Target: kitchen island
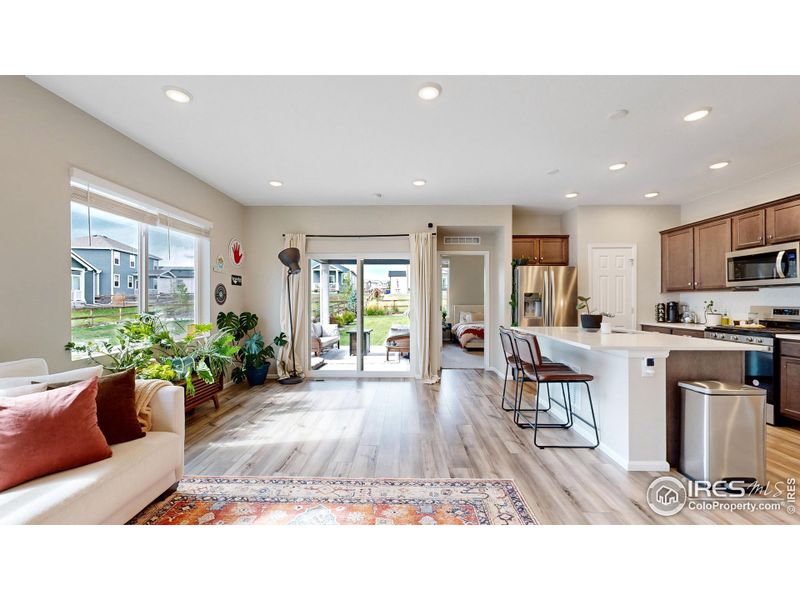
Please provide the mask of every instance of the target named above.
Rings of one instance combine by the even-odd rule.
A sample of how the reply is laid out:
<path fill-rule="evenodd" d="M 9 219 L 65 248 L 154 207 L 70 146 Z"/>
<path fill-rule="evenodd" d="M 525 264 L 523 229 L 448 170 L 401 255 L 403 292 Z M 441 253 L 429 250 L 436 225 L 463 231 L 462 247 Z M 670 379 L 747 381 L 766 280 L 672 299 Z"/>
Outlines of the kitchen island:
<path fill-rule="evenodd" d="M 598 425 L 601 451 L 629 471 L 669 471 L 670 466 L 677 468 L 680 454 L 681 411 L 678 381 L 705 380 L 719 380 L 744 383 L 744 352 L 765 350 L 759 346 L 708 339 L 623 330 L 610 333 L 589 332 L 577 327 L 531 327 L 515 329 L 519 332 L 536 335 L 543 354 L 554 361 L 565 363 L 575 370 L 593 375 L 595 380 L 590 383 Z M 581 386 L 573 386 L 573 408 L 579 419 L 575 420 L 574 430 L 588 439 L 593 437 L 589 429 L 580 419 L 588 419 L 588 406 Z M 563 417 L 562 409 L 554 404 L 555 418 Z"/>

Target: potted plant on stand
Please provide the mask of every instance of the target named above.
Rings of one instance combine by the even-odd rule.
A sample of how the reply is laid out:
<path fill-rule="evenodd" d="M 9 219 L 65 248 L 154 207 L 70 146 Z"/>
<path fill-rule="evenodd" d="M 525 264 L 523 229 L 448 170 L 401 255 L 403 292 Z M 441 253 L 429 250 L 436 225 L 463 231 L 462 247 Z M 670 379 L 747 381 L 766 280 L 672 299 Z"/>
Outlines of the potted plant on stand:
<path fill-rule="evenodd" d="M 236 383 L 240 383 L 246 379 L 250 386 L 261 385 L 266 381 L 270 366 L 269 359 L 275 359 L 274 346 L 279 347 L 286 345 L 288 340 L 283 332 L 274 338 L 272 344 L 267 344 L 262 334 L 256 331 L 259 319 L 255 313 L 245 312 L 238 315 L 232 312 L 220 312 L 217 317 L 217 324 L 220 329 L 224 328 L 232 332 L 236 344 L 244 340 L 237 352 L 236 357 L 238 364 L 231 373 L 232 380 Z"/>
<path fill-rule="evenodd" d="M 577 296 L 578 301 L 576 306 L 577 310 L 586 310 L 585 314 L 580 314 L 581 326 L 582 328 L 588 330 L 599 330 L 604 316 L 612 318 L 614 315 L 610 313 L 596 313 L 591 310 L 589 305 L 590 297 Z"/>

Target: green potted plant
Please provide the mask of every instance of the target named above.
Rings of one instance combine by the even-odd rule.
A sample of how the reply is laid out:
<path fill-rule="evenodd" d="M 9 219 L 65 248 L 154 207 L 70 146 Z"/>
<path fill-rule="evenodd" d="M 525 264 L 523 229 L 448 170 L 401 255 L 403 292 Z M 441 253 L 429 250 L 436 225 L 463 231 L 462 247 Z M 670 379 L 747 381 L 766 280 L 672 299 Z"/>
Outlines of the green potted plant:
<path fill-rule="evenodd" d="M 446 322 L 447 314 L 448 314 L 447 310 L 443 309 L 442 312 L 442 321 L 444 325 Z"/>
<path fill-rule="evenodd" d="M 610 313 L 601 313 L 595 314 L 595 312 L 591 310 L 589 305 L 590 297 L 578 296 L 578 301 L 576 306 L 577 310 L 586 310 L 585 314 L 580 315 L 581 325 L 582 328 L 588 330 L 599 330 L 604 316 L 613 317 L 614 315 Z"/>
<path fill-rule="evenodd" d="M 245 312 L 238 315 L 232 312 L 220 312 L 217 317 L 217 324 L 220 329 L 225 329 L 232 332 L 236 344 L 242 342 L 237 351 L 236 358 L 237 365 L 231 373 L 231 377 L 235 383 L 240 383 L 246 379 L 250 386 L 261 385 L 266 381 L 270 364 L 268 359 L 275 359 L 274 346 L 280 347 L 286 345 L 287 341 L 286 335 L 282 332 L 274 338 L 272 344 L 267 344 L 262 334 L 256 331 L 259 319 L 255 313 Z"/>

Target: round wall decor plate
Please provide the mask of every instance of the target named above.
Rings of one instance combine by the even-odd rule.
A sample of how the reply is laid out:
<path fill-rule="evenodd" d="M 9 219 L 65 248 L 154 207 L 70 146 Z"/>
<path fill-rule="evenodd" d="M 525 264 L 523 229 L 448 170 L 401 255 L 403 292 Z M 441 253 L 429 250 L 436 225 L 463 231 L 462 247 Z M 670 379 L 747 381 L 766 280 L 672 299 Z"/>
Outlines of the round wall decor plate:
<path fill-rule="evenodd" d="M 231 262 L 233 267 L 238 267 L 242 264 L 244 257 L 243 244 L 236 238 L 232 238 L 229 244 L 229 254 Z"/>
<path fill-rule="evenodd" d="M 218 305 L 222 305 L 226 302 L 227 296 L 227 292 L 226 288 L 224 284 L 221 283 L 216 286 L 214 294 L 214 298 Z"/>

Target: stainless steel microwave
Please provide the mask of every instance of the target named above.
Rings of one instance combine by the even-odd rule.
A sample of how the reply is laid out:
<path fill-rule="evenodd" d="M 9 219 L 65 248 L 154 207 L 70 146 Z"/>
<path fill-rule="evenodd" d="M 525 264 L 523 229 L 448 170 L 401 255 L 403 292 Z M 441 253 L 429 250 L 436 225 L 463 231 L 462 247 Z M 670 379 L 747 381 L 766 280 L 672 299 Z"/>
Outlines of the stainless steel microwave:
<path fill-rule="evenodd" d="M 772 285 L 800 285 L 800 276 L 798 272 L 798 256 L 800 252 L 800 241 L 726 253 L 726 286 L 731 287 L 756 287 Z"/>

